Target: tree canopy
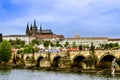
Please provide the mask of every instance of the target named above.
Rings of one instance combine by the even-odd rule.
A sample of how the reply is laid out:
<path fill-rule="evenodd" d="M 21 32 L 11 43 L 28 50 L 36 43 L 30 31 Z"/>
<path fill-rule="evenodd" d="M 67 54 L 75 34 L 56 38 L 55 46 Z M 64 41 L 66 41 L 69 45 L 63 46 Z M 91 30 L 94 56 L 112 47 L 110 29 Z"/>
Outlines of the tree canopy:
<path fill-rule="evenodd" d="M 4 40 L 0 46 L 0 61 L 3 61 L 4 63 L 9 61 L 12 56 L 12 52 L 10 43 L 8 41 Z"/>
<path fill-rule="evenodd" d="M 33 53 L 33 47 L 31 45 L 27 45 L 26 47 L 25 45 L 24 52 L 25 53 Z"/>
<path fill-rule="evenodd" d="M 25 43 L 26 42 L 20 39 L 16 38 L 16 40 L 11 40 L 10 38 L 9 43 L 10 43 L 12 47 L 19 48 L 24 47 Z"/>
<path fill-rule="evenodd" d="M 55 45 L 56 47 L 60 47 L 61 45 L 58 40 Z"/>
<path fill-rule="evenodd" d="M 35 39 L 32 40 L 32 45 L 39 45 L 39 40 Z"/>
<path fill-rule="evenodd" d="M 64 47 L 68 47 L 69 46 L 69 42 L 66 42 L 64 46 Z"/>
<path fill-rule="evenodd" d="M 43 45 L 44 43 L 44 47 L 48 47 L 50 43 L 50 41 L 46 41 L 48 40 L 44 41 Z"/>
<path fill-rule="evenodd" d="M 119 44 L 117 43 L 110 43 L 106 44 L 101 44 L 101 47 L 105 49 L 115 49 L 119 48 Z"/>

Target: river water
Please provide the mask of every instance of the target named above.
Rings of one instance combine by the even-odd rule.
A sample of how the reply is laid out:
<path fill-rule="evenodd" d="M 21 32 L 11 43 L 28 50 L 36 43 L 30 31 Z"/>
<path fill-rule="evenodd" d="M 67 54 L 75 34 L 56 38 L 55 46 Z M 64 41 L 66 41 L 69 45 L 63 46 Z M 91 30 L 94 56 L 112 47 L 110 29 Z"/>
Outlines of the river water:
<path fill-rule="evenodd" d="M 110 75 L 103 75 L 89 74 L 81 73 L 83 74 L 70 73 L 58 72 L 48 71 L 34 70 L 17 69 L 13 69 L 11 70 L 0 70 L 0 80 L 120 80 L 120 79 L 119 75 L 112 76 Z"/>

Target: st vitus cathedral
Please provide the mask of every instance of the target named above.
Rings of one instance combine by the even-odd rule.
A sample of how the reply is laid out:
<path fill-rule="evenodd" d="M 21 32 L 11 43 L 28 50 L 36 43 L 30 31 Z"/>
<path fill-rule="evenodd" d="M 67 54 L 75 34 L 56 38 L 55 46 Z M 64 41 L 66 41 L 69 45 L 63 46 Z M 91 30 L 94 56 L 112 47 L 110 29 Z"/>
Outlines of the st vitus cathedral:
<path fill-rule="evenodd" d="M 26 35 L 30 36 L 41 35 L 52 35 L 54 33 L 50 30 L 52 29 L 44 29 L 43 31 L 42 26 L 41 24 L 39 30 L 36 24 L 36 20 L 34 20 L 34 24 L 33 25 L 31 24 L 32 25 L 27 24 L 26 33 Z"/>

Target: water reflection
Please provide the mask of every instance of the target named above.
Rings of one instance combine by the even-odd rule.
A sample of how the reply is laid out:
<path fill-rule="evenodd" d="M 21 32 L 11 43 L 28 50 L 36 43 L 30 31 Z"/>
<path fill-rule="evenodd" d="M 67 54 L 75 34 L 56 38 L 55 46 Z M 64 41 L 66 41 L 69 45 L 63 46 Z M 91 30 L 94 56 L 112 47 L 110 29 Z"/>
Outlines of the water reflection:
<path fill-rule="evenodd" d="M 5 70 L 0 70 L 0 77 L 2 75 L 6 75 L 10 74 L 11 70 L 7 70 L 9 69 Z"/>
<path fill-rule="evenodd" d="M 120 79 L 119 75 L 112 76 L 110 75 L 104 75 L 90 74 L 81 73 L 83 74 L 68 73 L 60 72 L 47 71 L 33 70 L 28 70 L 18 69 L 14 69 L 12 70 L 0 70 L 0 80 L 120 80 Z"/>

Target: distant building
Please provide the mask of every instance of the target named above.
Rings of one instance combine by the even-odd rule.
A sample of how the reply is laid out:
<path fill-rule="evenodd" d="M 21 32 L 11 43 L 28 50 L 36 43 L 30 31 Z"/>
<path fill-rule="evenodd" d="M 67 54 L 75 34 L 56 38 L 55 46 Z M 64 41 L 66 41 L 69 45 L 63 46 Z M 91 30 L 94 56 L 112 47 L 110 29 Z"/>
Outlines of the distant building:
<path fill-rule="evenodd" d="M 36 38 L 37 39 L 45 41 L 44 40 L 56 41 L 60 41 L 64 40 L 64 36 L 62 35 L 58 35 L 54 34 L 52 35 L 37 35 Z"/>
<path fill-rule="evenodd" d="M 32 36 L 39 35 L 53 35 L 53 33 L 51 29 L 42 29 L 42 25 L 41 25 L 39 30 L 36 24 L 36 20 L 34 20 L 34 24 L 33 25 L 31 24 L 32 25 L 27 24 L 26 33 L 26 35 Z"/>
<path fill-rule="evenodd" d="M 36 38 L 31 36 L 30 38 L 30 36 L 22 35 L 6 35 L 2 37 L 4 38 L 2 39 L 7 40 L 11 40 L 9 39 L 14 40 L 19 39 L 25 41 L 25 44 L 28 44 L 34 39 Z"/>
<path fill-rule="evenodd" d="M 42 25 L 41 24 L 39 30 L 36 24 L 36 20 L 34 20 L 34 24 L 33 25 L 31 24 L 32 25 L 27 24 L 26 33 L 27 36 L 33 36 L 37 39 L 42 40 L 46 40 L 55 41 L 58 40 L 56 41 L 60 40 L 63 40 L 64 38 L 64 36 L 62 35 L 58 35 L 53 33 L 51 29 L 42 29 Z"/>
<path fill-rule="evenodd" d="M 66 43 L 67 41 L 69 44 L 68 48 L 69 47 L 72 47 L 73 43 L 75 43 L 77 47 L 81 45 L 83 46 L 87 46 L 90 47 L 92 42 L 93 44 L 96 48 L 98 48 L 103 44 L 116 43 L 118 43 L 120 46 L 120 38 L 115 38 L 101 37 L 80 37 L 78 33 L 76 34 L 74 35 L 76 36 L 69 38 L 63 38 L 65 39 L 61 41 L 60 44 L 64 46 Z"/>
<path fill-rule="evenodd" d="M 108 41 L 108 43 L 118 43 L 120 46 L 120 38 L 109 38 Z"/>
<path fill-rule="evenodd" d="M 76 45 L 77 46 L 81 45 L 90 47 L 92 42 L 93 42 L 96 47 L 99 47 L 101 45 L 99 44 L 104 44 L 108 43 L 108 38 L 106 37 L 81 37 L 77 38 L 64 38 L 66 39 L 60 42 L 62 45 L 65 45 L 66 42 L 69 42 L 69 47 L 72 47 L 73 43 L 74 41 Z"/>

